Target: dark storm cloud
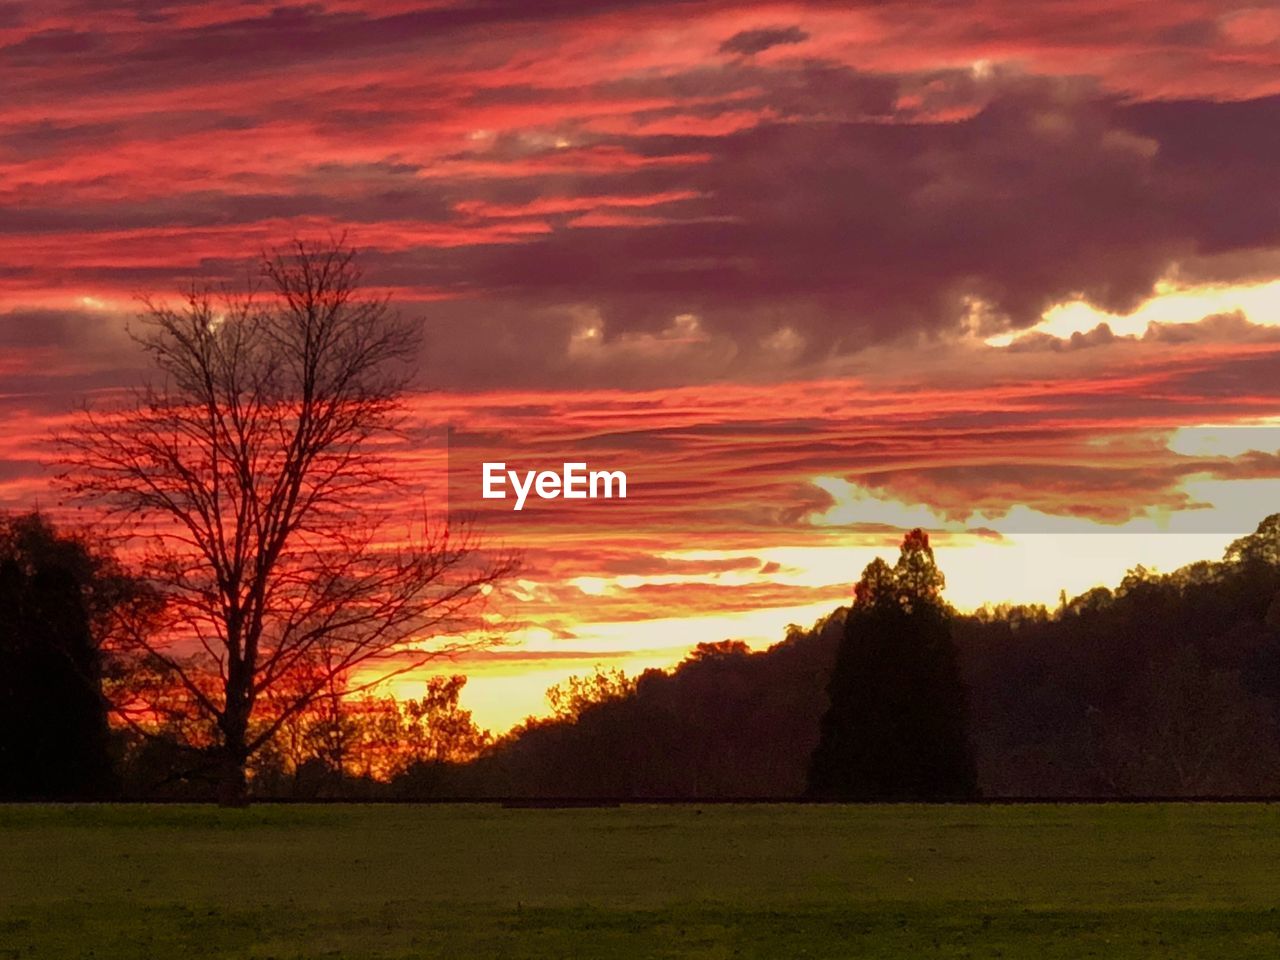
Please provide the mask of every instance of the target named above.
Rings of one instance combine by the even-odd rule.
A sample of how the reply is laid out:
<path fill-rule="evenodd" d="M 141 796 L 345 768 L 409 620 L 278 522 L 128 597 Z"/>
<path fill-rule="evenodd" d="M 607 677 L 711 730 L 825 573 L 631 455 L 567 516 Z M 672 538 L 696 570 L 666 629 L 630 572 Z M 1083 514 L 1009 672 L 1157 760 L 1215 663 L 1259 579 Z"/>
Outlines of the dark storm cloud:
<path fill-rule="evenodd" d="M 1266 99 L 1232 103 L 1187 102 L 1134 104 L 1124 112 L 1126 123 L 1135 134 L 1152 138 L 1161 147 L 1152 168 L 1165 184 L 1173 200 L 1182 201 L 1189 228 L 1197 234 L 1199 254 L 1276 247 L 1277 228 L 1280 224 L 1280 192 L 1277 188 L 1275 157 L 1280 157 L 1280 96 Z"/>
<path fill-rule="evenodd" d="M 718 50 L 723 53 L 732 53 L 750 56 L 780 45 L 797 44 L 809 39 L 809 34 L 795 26 L 781 28 L 764 28 L 741 31 L 723 42 Z"/>
<path fill-rule="evenodd" d="M 989 328 L 1029 326 L 1053 303 L 1080 297 L 1118 313 L 1136 306 L 1176 264 L 1192 260 L 1212 280 L 1213 265 L 1280 246 L 1280 182 L 1266 175 L 1280 125 L 1280 97 L 1233 104 L 1182 103 L 1130 106 L 1083 83 L 1009 76 L 977 84 L 968 73 L 938 74 L 932 93 L 969 111 L 959 119 L 885 122 L 900 83 L 827 65 L 801 64 L 771 75 L 748 70 L 752 83 L 772 82 L 746 106 L 777 111 L 778 118 L 723 135 L 616 135 L 612 140 L 636 156 L 702 155 L 704 163 L 551 174 L 521 163 L 562 152 L 548 145 L 522 152 L 514 136 L 502 158 L 509 174 L 457 182 L 424 178 L 415 164 L 328 166 L 293 175 L 289 190 L 276 194 L 170 196 L 160 200 L 19 210 L 4 228 L 17 231 L 123 226 L 206 225 L 265 217 L 335 214 L 366 247 L 370 278 L 398 288 L 428 287 L 463 299 L 428 305 L 429 331 L 452 381 L 488 384 L 581 372 L 586 382 L 677 382 L 856 352 L 876 343 L 954 330 L 980 299 Z M 648 222 L 578 226 L 584 207 L 544 208 L 555 199 L 657 197 L 683 191 L 684 197 L 645 207 Z M 369 227 L 400 222 L 451 224 L 461 231 L 455 243 L 386 249 Z M 485 226 L 524 218 L 541 226 L 511 242 L 492 243 Z M 570 345 L 589 313 L 600 321 L 600 348 L 570 357 Z M 696 333 L 681 338 L 672 323 L 683 314 L 698 318 Z M 672 79 L 627 92 L 671 96 Z M 772 337 L 785 328 L 797 338 L 789 354 Z M 133 284 L 149 275 L 140 267 L 119 271 Z M 1188 136 L 1186 127 L 1211 130 L 1211 138 Z"/>
<path fill-rule="evenodd" d="M 746 343 L 786 325 L 803 338 L 808 355 L 851 351 L 898 336 L 953 330 L 980 300 L 991 328 L 1029 326 L 1050 305 L 1079 297 L 1117 313 L 1134 308 L 1181 259 L 1228 251 L 1243 252 L 1280 245 L 1280 181 L 1265 176 L 1266 156 L 1280 155 L 1280 97 L 1227 106 L 1177 102 L 1148 110 L 1097 97 L 1079 84 L 1013 79 L 988 92 L 986 102 L 971 117 L 943 122 L 901 123 L 798 117 L 718 137 L 667 138 L 662 150 L 708 153 L 711 161 L 691 168 L 600 177 L 591 189 L 638 192 L 684 186 L 698 195 L 662 209 L 657 221 L 644 226 L 575 228 L 567 223 L 517 244 L 470 246 L 398 256 L 402 276 L 416 271 L 504 297 L 542 304 L 589 303 L 599 307 L 606 337 L 662 331 L 678 314 L 696 314 L 709 334 L 723 333 Z M 1182 132 L 1208 115 L 1216 136 L 1199 141 Z M 508 189 L 529 198 L 548 186 L 531 179 Z M 657 149 L 642 137 L 638 149 Z"/>

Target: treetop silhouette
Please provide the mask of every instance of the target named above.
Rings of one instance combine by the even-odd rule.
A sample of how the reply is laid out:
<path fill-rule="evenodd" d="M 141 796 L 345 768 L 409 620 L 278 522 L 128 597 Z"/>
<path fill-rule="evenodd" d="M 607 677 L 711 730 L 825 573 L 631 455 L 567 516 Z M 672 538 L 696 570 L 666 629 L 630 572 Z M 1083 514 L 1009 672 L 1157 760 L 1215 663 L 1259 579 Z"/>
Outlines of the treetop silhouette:
<path fill-rule="evenodd" d="M 810 766 L 809 792 L 814 796 L 837 799 L 943 799 L 970 796 L 976 791 L 976 776 L 968 745 L 966 704 L 950 632 L 951 610 L 940 595 L 946 580 L 936 566 L 927 533 L 917 528 L 904 536 L 898 561 L 892 569 L 879 557 L 868 564 L 854 590 L 854 598 L 828 687 L 829 704 Z"/>

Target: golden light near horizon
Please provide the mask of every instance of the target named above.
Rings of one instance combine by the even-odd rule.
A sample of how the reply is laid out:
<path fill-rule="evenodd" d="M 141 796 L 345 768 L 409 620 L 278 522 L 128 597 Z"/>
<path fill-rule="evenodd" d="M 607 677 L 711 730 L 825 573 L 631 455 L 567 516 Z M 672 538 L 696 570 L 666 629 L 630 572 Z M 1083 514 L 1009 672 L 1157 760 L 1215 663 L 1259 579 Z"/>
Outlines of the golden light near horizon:
<path fill-rule="evenodd" d="M 722 613 L 612 622 L 575 622 L 571 641 L 534 627 L 511 638 L 509 662 L 468 660 L 463 670 L 475 680 L 463 692 L 462 701 L 482 723 L 498 733 L 527 717 L 546 715 L 545 689 L 573 674 L 587 674 L 597 665 L 622 669 L 629 674 L 672 667 L 699 643 L 733 639 L 760 651 L 782 640 L 791 623 L 806 628 L 848 601 L 860 570 L 877 556 L 893 563 L 897 546 L 859 544 L 856 535 L 848 543 L 823 546 L 773 546 L 751 551 L 750 556 L 780 568 L 769 580 L 828 592 L 830 599 L 803 604 Z M 1115 586 L 1136 566 L 1163 573 L 1200 560 L 1218 560 L 1239 532 L 1159 532 L 1148 524 L 1122 531 L 1095 525 L 1075 525 L 1066 532 L 1010 533 L 997 540 L 962 533 L 934 538 L 936 560 L 947 579 L 946 597 L 963 612 L 991 604 L 1038 604 L 1055 609 L 1063 592 L 1070 598 L 1099 585 Z M 388 687 L 398 696 L 420 696 L 423 676 L 456 671 L 449 664 L 433 663 L 409 676 L 396 678 Z M 646 583 L 644 578 L 628 577 L 623 584 L 596 577 L 590 585 L 595 592 L 623 594 Z M 729 560 L 742 557 L 739 551 L 673 551 L 672 559 Z M 706 577 L 667 578 L 660 582 L 708 582 Z M 1270 492 L 1280 494 L 1280 484 L 1272 484 Z"/>
<path fill-rule="evenodd" d="M 1280 480 L 1188 481 L 1187 488 L 1205 507 L 1178 516 L 1140 517 L 1113 526 L 1081 518 L 1048 516 L 1016 505 L 1002 518 L 972 517 L 963 522 L 945 518 L 922 504 L 911 505 L 878 497 L 836 478 L 815 478 L 816 485 L 838 497 L 837 503 L 813 522 L 835 534 L 822 545 L 774 544 L 751 550 L 670 550 L 661 556 L 676 561 L 728 561 L 748 559 L 771 572 L 764 574 L 741 568 L 718 573 L 579 577 L 569 583 L 594 596 L 621 596 L 645 586 L 773 583 L 828 592 L 829 600 L 763 609 L 614 622 L 577 621 L 570 641 L 535 626 L 514 638 L 512 652 L 530 657 L 524 664 L 480 664 L 476 683 L 464 691 L 463 702 L 496 731 L 547 709 L 543 691 L 573 673 L 588 673 L 597 663 L 635 674 L 646 669 L 671 667 L 699 643 L 733 638 L 759 651 L 782 640 L 789 624 L 807 627 L 847 601 L 861 568 L 878 556 L 893 563 L 897 547 L 882 529 L 921 526 L 938 531 L 933 542 L 939 565 L 947 578 L 946 597 L 963 612 L 991 604 L 1039 604 L 1054 610 L 1063 594 L 1071 598 L 1099 585 L 1115 586 L 1136 566 L 1165 573 L 1201 560 L 1220 560 L 1228 544 L 1257 525 L 1259 504 L 1280 503 Z M 838 533 L 852 524 L 883 524 L 876 534 Z M 412 689 L 415 681 L 401 680 L 399 689 Z M 574 660 L 539 660 L 540 654 Z M 981 522 L 981 531 L 967 524 Z"/>
<path fill-rule="evenodd" d="M 1105 323 L 1116 336 L 1142 336 L 1151 324 L 1180 324 L 1197 323 L 1211 316 L 1240 312 L 1251 322 L 1263 326 L 1280 326 L 1280 280 L 1249 284 L 1218 284 L 1182 285 L 1172 280 L 1162 280 L 1155 285 L 1153 295 L 1129 314 L 1114 314 L 1098 308 L 1080 299 L 1056 305 L 1046 311 L 1039 322 L 1024 330 L 987 337 L 984 342 L 992 347 L 1006 347 L 1027 334 L 1045 334 L 1062 339 L 1085 334 Z"/>

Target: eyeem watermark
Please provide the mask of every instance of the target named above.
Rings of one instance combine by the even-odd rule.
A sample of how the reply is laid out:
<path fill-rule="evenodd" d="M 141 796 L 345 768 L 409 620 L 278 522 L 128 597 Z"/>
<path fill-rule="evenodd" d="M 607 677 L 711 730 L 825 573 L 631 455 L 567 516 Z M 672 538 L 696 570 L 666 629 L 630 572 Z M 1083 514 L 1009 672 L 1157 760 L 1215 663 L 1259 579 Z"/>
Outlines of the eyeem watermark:
<path fill-rule="evenodd" d="M 515 497 L 514 510 L 521 511 L 528 497 L 532 494 L 543 500 L 566 499 L 627 499 L 627 476 L 622 470 L 588 470 L 586 462 L 564 462 L 560 473 L 553 470 L 527 471 L 508 470 L 505 462 L 483 462 L 483 499 L 508 499 L 508 485 Z"/>

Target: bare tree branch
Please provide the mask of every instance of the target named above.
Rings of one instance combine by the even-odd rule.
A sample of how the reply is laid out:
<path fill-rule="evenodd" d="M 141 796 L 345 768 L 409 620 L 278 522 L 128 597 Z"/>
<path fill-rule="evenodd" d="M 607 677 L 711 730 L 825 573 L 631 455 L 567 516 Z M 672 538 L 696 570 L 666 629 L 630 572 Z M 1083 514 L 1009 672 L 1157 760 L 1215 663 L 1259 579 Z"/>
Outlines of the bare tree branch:
<path fill-rule="evenodd" d="M 164 604 L 147 618 L 147 629 L 120 629 L 115 656 L 144 664 L 183 694 L 154 709 L 171 714 L 179 701 L 221 751 L 226 767 L 224 800 L 243 799 L 245 762 L 288 720 L 353 670 L 395 657 L 397 673 L 443 653 L 493 641 L 481 615 L 489 590 L 515 568 L 512 555 L 486 550 L 472 530 L 427 529 L 418 541 L 390 549 L 378 544 L 379 521 L 366 506 L 369 496 L 396 483 L 376 446 L 401 425 L 401 399 L 418 345 L 418 327 L 397 317 L 385 299 L 363 296 L 354 251 L 339 240 L 320 246 L 297 242 L 262 259 L 263 289 L 240 295 L 191 290 L 177 309 L 146 300 L 142 329 L 133 335 L 159 372 L 156 381 L 137 390 L 127 406 L 103 413 L 88 411 L 72 431 L 61 437 L 62 483 L 71 494 L 122 523 L 140 547 L 142 571 Z"/>

